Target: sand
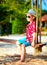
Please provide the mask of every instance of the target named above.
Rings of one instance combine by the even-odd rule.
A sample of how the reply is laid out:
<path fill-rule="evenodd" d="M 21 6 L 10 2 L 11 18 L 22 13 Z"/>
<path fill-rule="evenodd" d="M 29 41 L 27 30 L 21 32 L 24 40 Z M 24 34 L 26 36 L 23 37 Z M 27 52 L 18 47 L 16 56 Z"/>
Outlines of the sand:
<path fill-rule="evenodd" d="M 33 51 L 31 47 L 28 47 L 26 49 L 27 51 L 25 62 L 19 62 L 20 59 L 20 55 L 17 47 L 15 48 L 15 45 L 12 45 L 10 46 L 10 43 L 9 46 L 8 45 L 5 45 L 6 46 L 0 47 L 0 65 L 47 65 L 47 46 L 45 46 L 43 47 L 43 52 L 39 54 L 36 56 L 33 55 L 33 53 L 31 52 L 31 50 Z M 44 49 L 46 49 L 44 50 Z M 10 46 L 10 47 L 9 46 Z M 14 46 L 14 47 L 13 47 Z M 28 50 L 27 49 L 28 49 Z M 29 50 L 30 50 L 30 51 Z"/>
<path fill-rule="evenodd" d="M 25 62 L 19 62 L 20 57 L 13 56 L 9 57 L 11 56 L 7 57 L 4 57 L 4 60 L 2 57 L 2 63 L 0 60 L 0 65 L 47 65 L 47 56 L 45 55 L 41 55 L 37 56 L 27 55 L 26 60 L 25 58 Z M 0 57 L 0 59 L 1 59 L 1 58 Z M 12 59 L 9 59 L 10 58 Z"/>

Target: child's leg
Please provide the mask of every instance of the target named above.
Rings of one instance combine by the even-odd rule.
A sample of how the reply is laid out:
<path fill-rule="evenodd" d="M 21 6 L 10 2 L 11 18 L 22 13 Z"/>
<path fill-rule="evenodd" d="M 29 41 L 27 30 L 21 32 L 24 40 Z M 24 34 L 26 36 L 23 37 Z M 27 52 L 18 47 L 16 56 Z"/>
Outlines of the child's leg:
<path fill-rule="evenodd" d="M 26 50 L 25 45 L 21 45 L 21 61 L 20 59 L 21 62 L 25 61 L 26 54 Z"/>
<path fill-rule="evenodd" d="M 25 59 L 26 53 L 26 49 L 24 44 L 23 44 L 25 39 L 23 39 L 21 40 L 16 42 L 17 45 L 19 49 L 21 54 L 21 58 L 20 60 L 22 63 Z"/>
<path fill-rule="evenodd" d="M 21 48 L 22 50 L 21 45 L 18 40 L 16 43 L 16 44 L 18 48 L 18 49 L 20 52 L 21 55 Z"/>
<path fill-rule="evenodd" d="M 21 57 L 20 61 L 23 62 L 25 60 L 26 54 L 26 50 L 25 45 L 21 44 L 17 44 L 19 51 L 20 51 Z"/>

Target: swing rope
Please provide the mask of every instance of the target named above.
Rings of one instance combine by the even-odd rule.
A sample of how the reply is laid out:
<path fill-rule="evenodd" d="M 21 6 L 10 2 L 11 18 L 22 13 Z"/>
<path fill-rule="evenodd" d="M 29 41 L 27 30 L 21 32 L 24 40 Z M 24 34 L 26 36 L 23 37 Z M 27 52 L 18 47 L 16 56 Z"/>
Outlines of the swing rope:
<path fill-rule="evenodd" d="M 42 10 L 42 0 L 40 0 L 40 17 L 41 19 Z M 41 20 L 40 21 L 40 44 L 41 42 Z"/>
<path fill-rule="evenodd" d="M 36 41 L 38 45 L 38 0 L 36 0 Z"/>

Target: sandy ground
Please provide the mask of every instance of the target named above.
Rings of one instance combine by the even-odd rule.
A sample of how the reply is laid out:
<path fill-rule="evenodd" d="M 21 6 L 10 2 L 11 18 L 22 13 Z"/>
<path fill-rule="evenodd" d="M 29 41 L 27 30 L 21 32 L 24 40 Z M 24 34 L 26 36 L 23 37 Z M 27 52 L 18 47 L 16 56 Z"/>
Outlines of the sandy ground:
<path fill-rule="evenodd" d="M 40 53 L 36 56 L 34 56 L 34 48 L 30 47 L 32 46 L 26 47 L 26 54 L 27 52 L 25 62 L 19 62 L 20 58 L 20 54 L 19 50 L 16 45 L 17 44 L 12 44 L 8 43 L 0 42 L 0 65 L 47 65 L 47 45 L 42 48 L 42 52 Z M 16 37 L 12 35 L 13 36 L 9 35 L 11 36 L 6 36 L 0 37 L 0 38 L 4 38 L 9 39 L 7 38 L 11 39 L 9 38 L 14 39 L 12 38 L 16 39 Z M 45 43 L 47 42 L 46 38 L 47 40 L 47 37 L 43 37 L 42 41 L 44 38 L 45 40 L 44 39 Z M 17 36 L 17 39 L 21 38 Z M 22 34 L 21 37 L 22 38 L 23 38 Z M 25 36 L 24 35 L 24 37 L 25 37 Z"/>
<path fill-rule="evenodd" d="M 47 56 L 45 55 L 34 56 L 32 55 L 27 55 L 27 58 L 26 56 L 25 62 L 19 62 L 20 55 L 19 57 L 13 56 L 5 57 L 4 60 L 2 59 L 4 58 L 0 58 L 1 59 L 3 60 L 2 63 L 0 60 L 0 65 L 47 65 Z M 10 58 L 10 59 L 9 60 L 9 58 Z"/>
<path fill-rule="evenodd" d="M 31 46 L 27 47 L 26 50 L 27 52 L 25 62 L 19 62 L 20 58 L 20 54 L 19 50 L 16 45 L 10 44 L 1 44 L 3 45 L 0 44 L 1 45 L 0 48 L 0 65 L 47 65 L 47 46 L 45 46 L 41 49 L 43 49 L 43 51 L 36 56 L 35 57 L 33 53 L 35 52 L 33 52 L 34 50 Z M 44 49 L 45 49 L 46 50 L 44 50 Z"/>
<path fill-rule="evenodd" d="M 30 58 L 30 61 L 22 62 L 16 62 L 10 63 L 6 63 L 6 65 L 47 65 L 47 62 L 43 61 L 45 60 L 37 59 L 33 59 L 31 60 Z"/>

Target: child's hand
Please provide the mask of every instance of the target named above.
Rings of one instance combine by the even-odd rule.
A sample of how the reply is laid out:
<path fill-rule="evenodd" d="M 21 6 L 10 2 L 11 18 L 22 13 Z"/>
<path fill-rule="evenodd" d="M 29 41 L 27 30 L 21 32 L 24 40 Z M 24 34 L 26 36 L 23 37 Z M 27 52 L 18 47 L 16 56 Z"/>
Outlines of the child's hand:
<path fill-rule="evenodd" d="M 34 41 L 33 43 L 32 41 L 31 46 L 34 47 L 35 45 Z"/>

